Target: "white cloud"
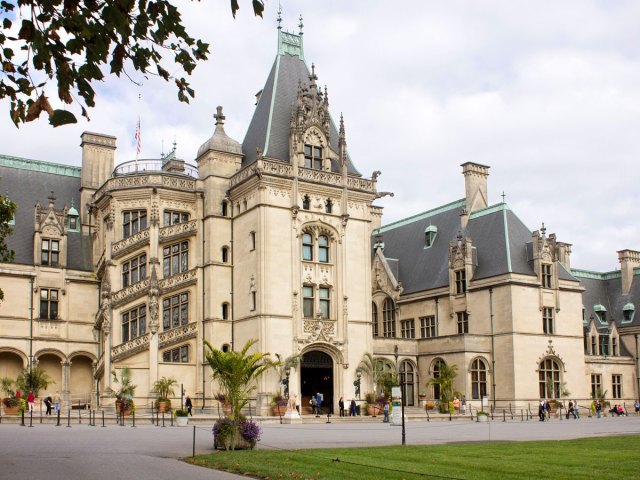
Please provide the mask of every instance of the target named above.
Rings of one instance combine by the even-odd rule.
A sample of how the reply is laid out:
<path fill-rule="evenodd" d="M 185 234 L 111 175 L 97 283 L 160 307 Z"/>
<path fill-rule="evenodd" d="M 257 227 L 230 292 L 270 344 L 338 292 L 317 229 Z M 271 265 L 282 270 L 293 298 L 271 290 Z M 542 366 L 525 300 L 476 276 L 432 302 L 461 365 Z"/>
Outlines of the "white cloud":
<path fill-rule="evenodd" d="M 499 201 L 503 190 L 512 209 L 533 230 L 543 223 L 563 241 L 573 244 L 572 266 L 605 271 L 617 267 L 616 249 L 640 249 L 640 223 L 633 219 L 640 196 L 637 192 L 640 118 L 639 2 L 617 0 L 612 2 L 574 0 L 561 2 L 463 1 L 350 2 L 301 0 L 283 3 L 283 28 L 298 31 L 298 13 L 303 12 L 306 62 L 316 64 L 320 84 L 327 84 L 334 118 L 344 112 L 350 154 L 364 176 L 380 168 L 379 188 L 397 193 L 378 202 L 385 207 L 384 224 L 462 197 L 464 190 L 459 164 L 470 160 L 490 165 L 489 194 L 491 202 Z M 55 162 L 80 164 L 79 136 L 84 129 L 118 136 L 118 162 L 134 158 L 133 136 L 138 115 L 142 118 L 143 156 L 156 157 L 176 139 L 179 155 L 192 163 L 198 148 L 213 132 L 212 114 L 219 103 L 225 107 L 227 133 L 242 142 L 254 108 L 254 94 L 263 87 L 276 53 L 276 2 L 267 2 L 264 21 L 253 17 L 249 1 L 243 1 L 236 20 L 231 18 L 228 2 L 180 2 L 181 12 L 192 34 L 212 43 L 210 61 L 199 66 L 191 80 L 197 98 L 188 105 L 178 103 L 174 86 L 155 79 L 145 80 L 141 89 L 124 79 L 109 79 L 98 87 L 97 107 L 90 112 L 92 122 L 52 130 L 45 120 L 15 129 L 6 114 L 0 115 L 1 153 Z"/>

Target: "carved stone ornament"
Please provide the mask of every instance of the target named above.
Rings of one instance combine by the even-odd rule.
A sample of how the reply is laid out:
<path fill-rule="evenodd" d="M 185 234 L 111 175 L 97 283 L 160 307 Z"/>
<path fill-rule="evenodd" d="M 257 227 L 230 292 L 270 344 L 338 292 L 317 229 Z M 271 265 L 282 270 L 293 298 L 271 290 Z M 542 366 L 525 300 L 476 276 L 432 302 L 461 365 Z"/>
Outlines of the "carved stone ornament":
<path fill-rule="evenodd" d="M 328 342 L 332 340 L 335 335 L 335 321 L 309 320 L 304 320 L 303 327 L 303 332 L 308 335 L 308 339 L 311 341 L 318 341 L 323 340 Z"/>
<path fill-rule="evenodd" d="M 295 103 L 292 108 L 291 118 L 292 148 L 304 144 L 304 137 L 306 133 L 312 126 L 317 128 L 321 132 L 325 139 L 329 138 L 330 132 L 330 123 L 328 94 L 326 88 L 324 93 L 318 87 L 316 83 L 317 77 L 315 73 L 315 68 L 312 64 L 312 73 L 309 77 L 309 86 L 299 83 Z"/>
<path fill-rule="evenodd" d="M 149 315 L 150 319 L 149 324 L 149 328 L 152 334 L 156 334 L 159 328 L 159 299 L 160 291 L 155 263 L 151 269 L 151 273 L 149 291 Z"/>

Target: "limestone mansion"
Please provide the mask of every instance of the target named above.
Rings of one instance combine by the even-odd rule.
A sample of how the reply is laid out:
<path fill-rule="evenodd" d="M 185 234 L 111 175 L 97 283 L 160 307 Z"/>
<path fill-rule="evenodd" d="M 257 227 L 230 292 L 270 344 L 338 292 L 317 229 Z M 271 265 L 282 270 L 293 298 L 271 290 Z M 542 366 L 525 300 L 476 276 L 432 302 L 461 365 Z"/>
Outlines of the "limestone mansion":
<path fill-rule="evenodd" d="M 216 390 L 203 359 L 203 339 L 222 349 L 240 349 L 248 339 L 258 338 L 258 350 L 283 355 L 302 354 L 300 366 L 291 373 L 290 389 L 305 402 L 314 392 L 323 392 L 326 403 L 337 408 L 338 397 L 352 398 L 359 362 L 368 351 L 397 367 L 407 384 L 407 405 L 438 395 L 427 383 L 444 363 L 458 365 L 455 387 L 474 403 L 484 396 L 499 404 L 567 396 L 586 399 L 600 387 L 609 400 L 628 401 L 638 396 L 640 318 L 635 318 L 635 305 L 640 306 L 640 251 L 619 250 L 620 271 L 601 273 L 573 269 L 570 264 L 571 246 L 541 228 L 532 232 L 505 203 L 487 204 L 488 166 L 463 163 L 464 197 L 383 227 L 375 172 L 369 179 L 361 174 L 348 154 L 344 124 L 331 120 L 327 93 L 317 86 L 315 71 L 305 64 L 302 36 L 278 29 L 278 51 L 242 144 L 225 134 L 223 109 L 218 108 L 214 134 L 201 145 L 193 164 L 175 157 L 175 151 L 157 160 L 116 162 L 116 138 L 104 134 L 82 133 L 81 168 L 0 155 L 0 189 L 19 205 L 8 244 L 15 252 L 15 261 L 0 265 L 0 285 L 6 296 L 0 307 L 0 377 L 14 377 L 30 363 L 46 370 L 66 400 L 110 406 L 105 390 L 113 382 L 111 372 L 126 366 L 133 370 L 137 401 L 146 405 L 154 399 L 150 388 L 161 376 L 174 376 L 200 405 L 211 406 Z M 259 381 L 255 403 L 261 413 L 281 386 L 273 372 Z M 363 393 L 371 390 L 370 380 L 363 377 Z"/>

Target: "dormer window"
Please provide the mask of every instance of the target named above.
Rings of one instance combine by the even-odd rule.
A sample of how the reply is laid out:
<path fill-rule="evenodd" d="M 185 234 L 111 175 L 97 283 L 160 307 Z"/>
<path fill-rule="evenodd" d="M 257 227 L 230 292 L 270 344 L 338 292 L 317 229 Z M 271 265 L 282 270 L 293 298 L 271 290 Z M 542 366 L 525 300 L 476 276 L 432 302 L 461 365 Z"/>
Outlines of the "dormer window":
<path fill-rule="evenodd" d="M 78 232 L 80 227 L 79 222 L 79 214 L 73 205 L 73 199 L 71 208 L 67 211 L 68 221 L 68 230 Z"/>
<path fill-rule="evenodd" d="M 631 303 L 627 303 L 623 308 L 623 323 L 631 322 L 632 321 L 634 317 L 635 309 L 634 305 Z"/>
<path fill-rule="evenodd" d="M 312 169 L 322 170 L 322 148 L 320 147 L 305 144 L 304 149 L 305 162 L 304 167 Z"/>
<path fill-rule="evenodd" d="M 594 305 L 593 309 L 598 318 L 601 323 L 606 324 L 607 322 L 606 309 L 603 305 L 599 304 L 595 305 Z"/>
<path fill-rule="evenodd" d="M 437 227 L 433 225 L 429 225 L 425 230 L 425 243 L 424 247 L 425 249 L 430 248 L 433 244 L 437 235 L 437 231 L 438 231 Z"/>
<path fill-rule="evenodd" d="M 542 272 L 541 276 L 542 284 L 542 288 L 553 288 L 552 271 L 552 265 L 544 262 L 541 266 Z"/>
<path fill-rule="evenodd" d="M 455 294 L 461 294 L 465 293 L 467 289 L 466 278 L 466 273 L 465 268 L 455 271 Z"/>
<path fill-rule="evenodd" d="M 46 239 L 42 239 L 41 248 L 41 264 L 49 266 L 59 266 L 59 240 Z"/>

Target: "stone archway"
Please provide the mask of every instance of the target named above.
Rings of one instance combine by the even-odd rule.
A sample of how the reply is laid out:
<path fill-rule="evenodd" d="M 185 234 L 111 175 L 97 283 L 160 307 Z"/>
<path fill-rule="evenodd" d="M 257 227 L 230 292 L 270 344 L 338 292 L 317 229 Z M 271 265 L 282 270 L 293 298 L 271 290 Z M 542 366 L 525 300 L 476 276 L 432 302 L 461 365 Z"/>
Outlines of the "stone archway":
<path fill-rule="evenodd" d="M 7 377 L 15 381 L 18 376 L 22 373 L 25 365 L 25 360 L 19 355 L 11 351 L 0 351 L 0 378 Z M 0 396 L 4 396 L 4 392 L 0 392 Z"/>
<path fill-rule="evenodd" d="M 406 360 L 401 362 L 399 371 L 401 384 L 404 384 L 405 398 L 405 406 L 415 406 L 415 372 L 416 370 L 413 364 L 410 361 Z"/>
<path fill-rule="evenodd" d="M 332 358 L 328 353 L 318 350 L 310 350 L 303 354 L 300 364 L 300 381 L 301 403 L 304 412 L 311 413 L 309 403 L 311 396 L 319 393 L 323 394 L 322 410 L 322 414 L 333 413 L 334 397 L 334 362 Z"/>
<path fill-rule="evenodd" d="M 62 396 L 65 387 L 63 379 L 63 364 L 62 366 L 63 359 L 53 353 L 44 353 L 37 356 L 37 366 L 46 372 L 53 382 L 46 388 L 48 389 L 39 392 L 39 396 L 43 398 L 49 395 L 53 396 L 56 391 Z"/>
<path fill-rule="evenodd" d="M 84 355 L 75 355 L 70 361 L 69 397 L 69 401 L 73 404 L 87 405 L 91 404 L 93 387 L 93 370 L 92 359 Z"/>

